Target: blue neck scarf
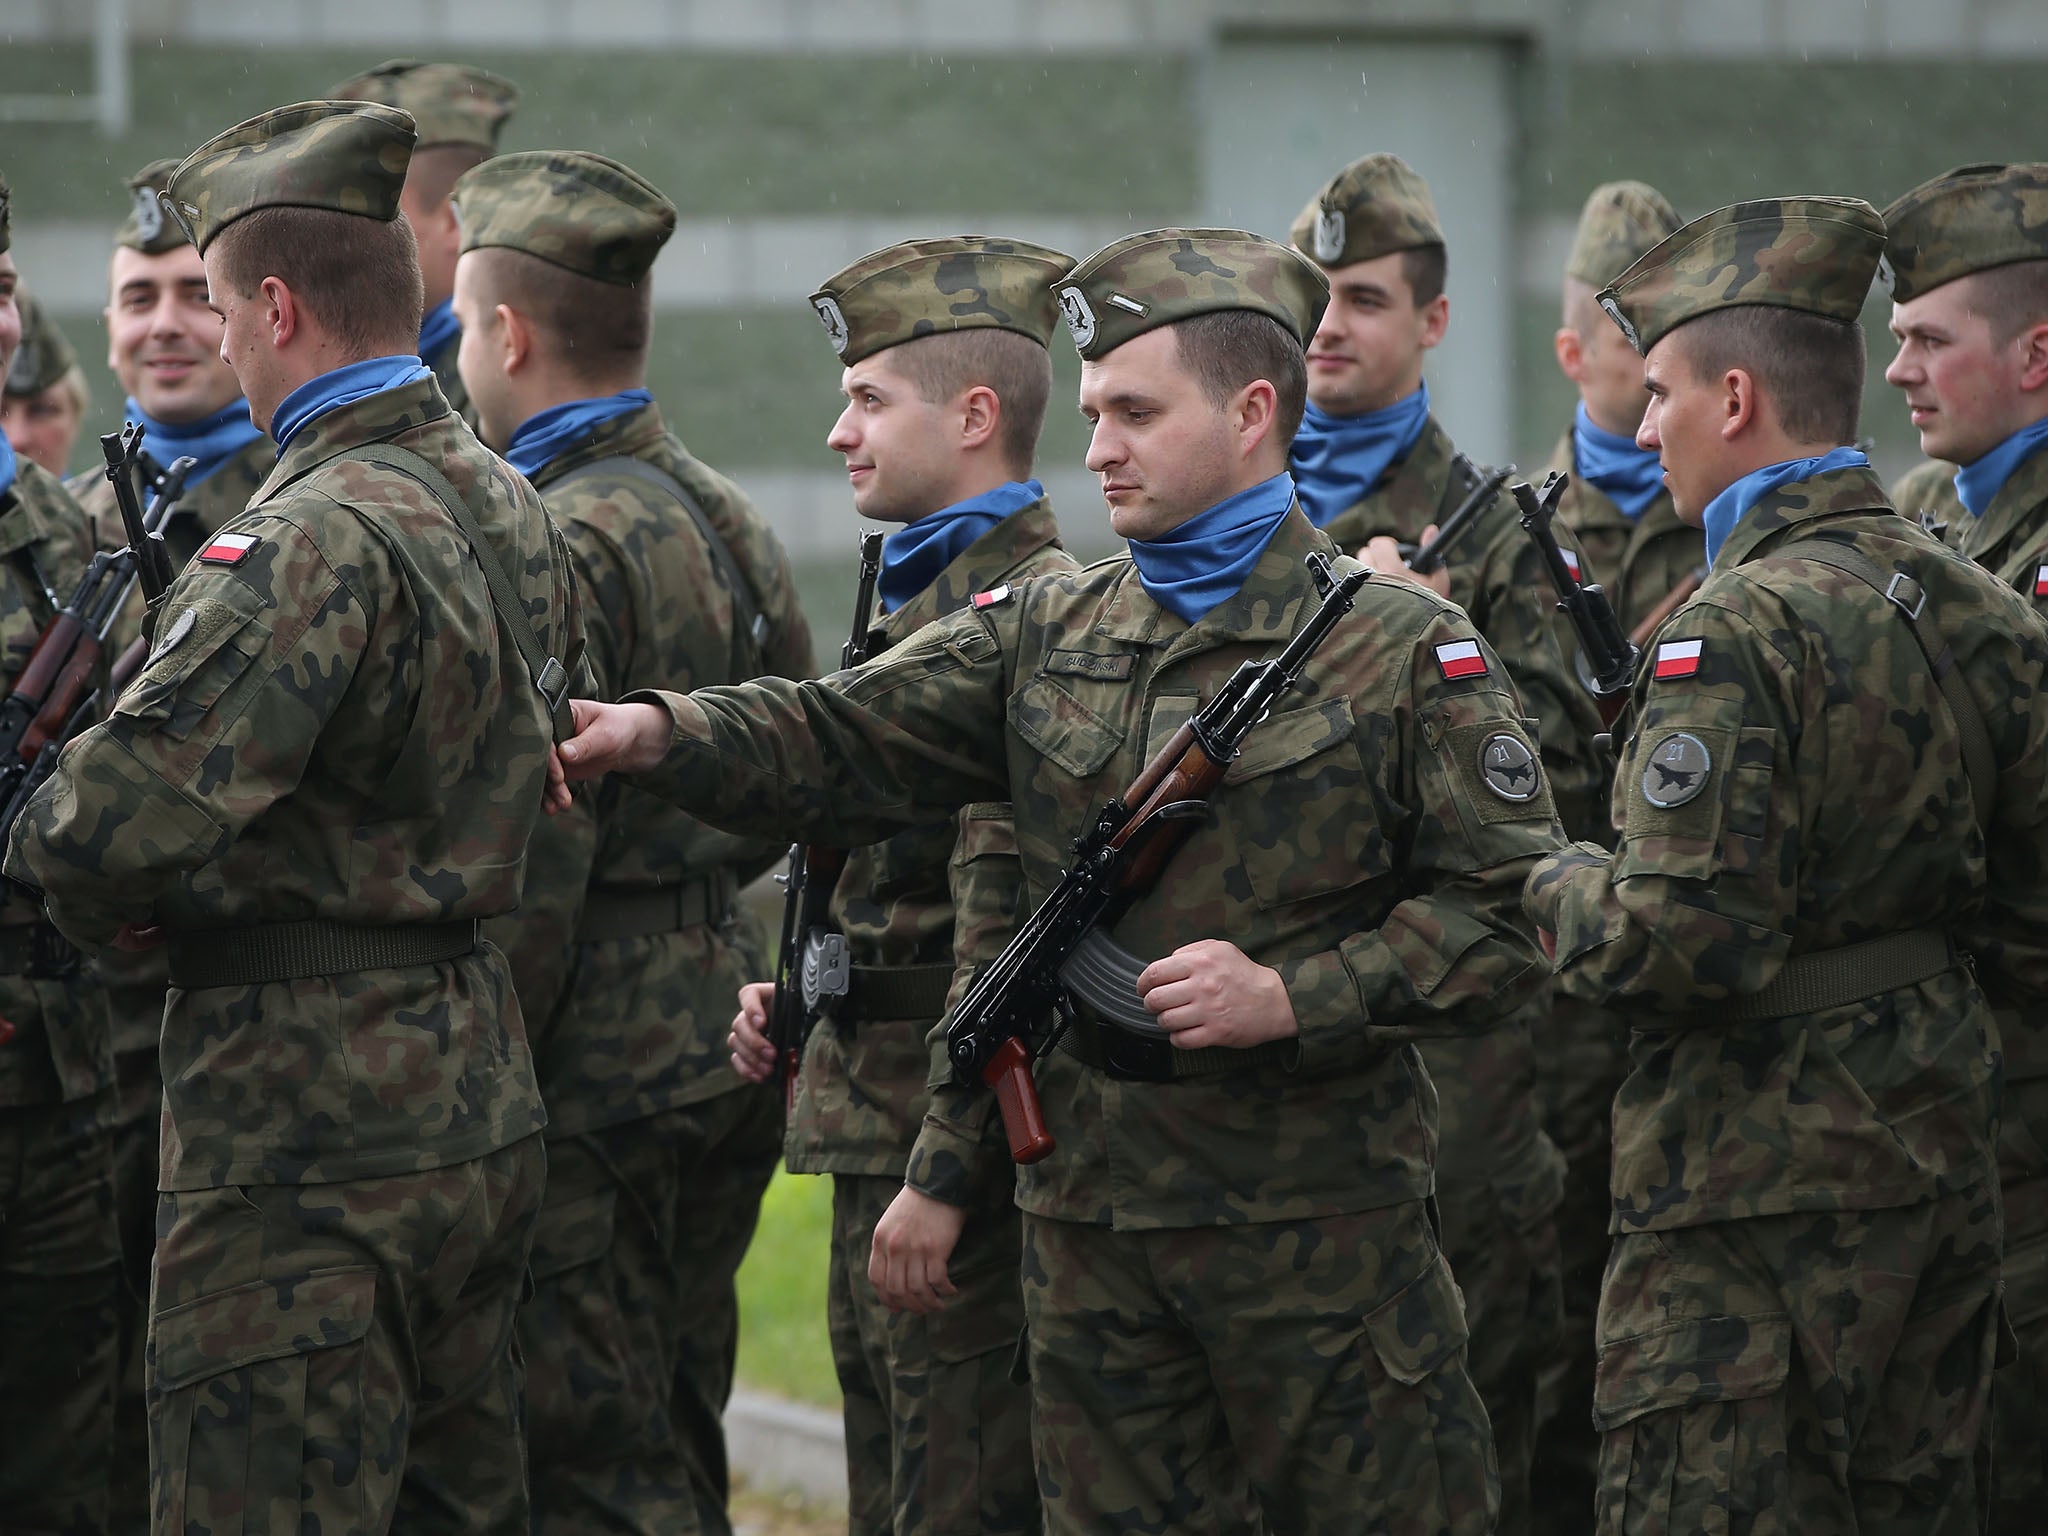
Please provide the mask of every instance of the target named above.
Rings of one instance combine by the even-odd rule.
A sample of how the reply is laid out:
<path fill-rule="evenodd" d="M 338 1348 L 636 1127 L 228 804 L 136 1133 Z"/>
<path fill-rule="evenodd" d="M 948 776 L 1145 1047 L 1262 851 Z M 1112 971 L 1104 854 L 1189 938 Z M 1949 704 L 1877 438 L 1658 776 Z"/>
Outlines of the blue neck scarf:
<path fill-rule="evenodd" d="M 287 395 L 273 414 L 271 433 L 281 453 L 295 434 L 316 418 L 338 408 L 403 385 L 433 377 L 418 356 L 385 356 L 346 365 L 314 378 Z"/>
<path fill-rule="evenodd" d="M 1854 447 L 1839 447 L 1824 455 L 1789 461 L 1760 468 L 1731 484 L 1708 503 L 1703 519 L 1707 554 L 1710 565 L 1741 518 L 1767 495 L 1786 484 L 1838 469 L 1867 466 L 1868 458 Z"/>
<path fill-rule="evenodd" d="M 1036 479 L 1023 482 L 1011 481 L 982 494 L 925 515 L 885 538 L 876 588 L 885 613 L 895 613 L 932 583 L 952 560 L 1002 520 L 1043 498 L 1043 487 Z"/>
<path fill-rule="evenodd" d="M 2043 418 L 2019 430 L 1970 465 L 1960 468 L 1954 477 L 1954 484 L 1961 500 L 1973 516 L 1981 518 L 2012 474 L 2048 440 L 2048 418 Z"/>
<path fill-rule="evenodd" d="M 185 480 L 188 487 L 202 483 L 236 455 L 264 435 L 253 423 L 246 399 L 238 398 L 203 420 L 181 424 L 164 423 L 146 414 L 132 397 L 125 401 L 126 418 L 144 427 L 144 445 L 150 459 L 165 467 L 181 456 L 190 456 L 197 461 Z"/>
<path fill-rule="evenodd" d="M 18 474 L 18 468 L 15 454 L 4 435 L 0 433 L 0 495 L 5 495 L 13 486 Z"/>
<path fill-rule="evenodd" d="M 1593 423 L 1582 400 L 1577 409 L 1573 429 L 1574 461 L 1583 479 L 1609 497 L 1630 521 L 1639 520 L 1663 487 L 1658 452 L 1640 449 L 1632 438 L 1610 433 Z"/>
<path fill-rule="evenodd" d="M 443 348 L 460 337 L 461 327 L 452 310 L 452 297 L 430 308 L 423 317 L 419 339 L 419 354 L 423 359 L 437 356 Z"/>
<path fill-rule="evenodd" d="M 1309 403 L 1290 452 L 1290 465 L 1305 514 L 1320 529 L 1370 493 L 1393 464 L 1404 458 L 1420 438 L 1430 413 L 1429 393 L 1426 381 L 1416 392 L 1386 408 L 1351 417 L 1332 417 Z"/>
<path fill-rule="evenodd" d="M 1296 485 L 1285 471 L 1201 512 L 1154 541 L 1129 540 L 1130 551 L 1144 589 L 1153 599 L 1192 625 L 1239 591 L 1296 497 Z"/>
<path fill-rule="evenodd" d="M 585 438 L 598 426 L 652 403 L 652 393 L 642 387 L 607 396 L 576 400 L 550 407 L 528 418 L 514 431 L 505 451 L 505 459 L 529 478 Z"/>

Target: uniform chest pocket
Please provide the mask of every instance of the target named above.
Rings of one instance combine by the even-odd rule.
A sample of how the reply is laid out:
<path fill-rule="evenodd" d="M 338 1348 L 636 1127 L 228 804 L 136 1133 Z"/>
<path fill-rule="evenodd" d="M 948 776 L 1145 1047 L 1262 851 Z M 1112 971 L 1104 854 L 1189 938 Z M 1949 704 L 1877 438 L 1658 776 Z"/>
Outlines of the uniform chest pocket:
<path fill-rule="evenodd" d="M 254 594 L 225 597 L 205 596 L 174 609 L 168 607 L 159 615 L 154 646 L 146 665 L 118 698 L 113 713 L 178 741 L 188 736 L 264 652 L 271 635 Z"/>
<path fill-rule="evenodd" d="M 1099 772 L 1122 746 L 1126 730 L 1084 703 L 1074 690 L 1043 674 L 1034 677 L 1013 693 L 1008 706 L 1009 726 L 1036 752 L 1072 777 L 1085 779 Z"/>
<path fill-rule="evenodd" d="M 1226 777 L 1218 813 L 1232 840 L 1254 900 L 1262 910 L 1349 888 L 1388 871 L 1390 860 L 1356 742 L 1356 728 L 1348 700 L 1339 698 L 1273 715 L 1251 732 Z"/>

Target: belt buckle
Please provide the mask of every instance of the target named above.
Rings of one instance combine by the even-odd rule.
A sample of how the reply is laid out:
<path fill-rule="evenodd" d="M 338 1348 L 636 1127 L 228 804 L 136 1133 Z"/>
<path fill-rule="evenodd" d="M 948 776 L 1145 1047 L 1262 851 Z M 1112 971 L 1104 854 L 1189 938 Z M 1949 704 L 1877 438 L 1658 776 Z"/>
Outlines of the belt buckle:
<path fill-rule="evenodd" d="M 851 962 L 845 935 L 834 931 L 814 929 L 806 937 L 799 969 L 800 986 L 806 1010 L 814 1013 L 823 999 L 843 997 L 850 988 Z"/>
<path fill-rule="evenodd" d="M 1174 1076 L 1170 1041 L 1137 1034 L 1106 1020 L 1097 1020 L 1097 1036 L 1106 1068 L 1111 1075 L 1129 1080 L 1164 1083 L 1172 1081 Z"/>

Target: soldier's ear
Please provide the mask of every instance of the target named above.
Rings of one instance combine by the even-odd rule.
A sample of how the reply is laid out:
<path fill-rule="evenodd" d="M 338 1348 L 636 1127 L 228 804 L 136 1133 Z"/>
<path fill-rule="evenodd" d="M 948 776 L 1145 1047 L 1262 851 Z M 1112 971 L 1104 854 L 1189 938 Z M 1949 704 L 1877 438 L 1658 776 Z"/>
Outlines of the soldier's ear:
<path fill-rule="evenodd" d="M 501 303 L 495 306 L 494 311 L 499 331 L 500 361 L 505 373 L 510 376 L 527 366 L 533 357 L 534 341 L 533 328 L 524 316 L 510 306 Z"/>
<path fill-rule="evenodd" d="M 1585 350 L 1583 340 L 1575 327 L 1561 326 L 1553 333 L 1554 352 L 1559 369 L 1567 379 L 1576 384 L 1583 383 L 1585 371 Z"/>
<path fill-rule="evenodd" d="M 2029 327 L 2013 343 L 2019 350 L 2019 388 L 2026 394 L 2048 389 L 2048 322 Z"/>

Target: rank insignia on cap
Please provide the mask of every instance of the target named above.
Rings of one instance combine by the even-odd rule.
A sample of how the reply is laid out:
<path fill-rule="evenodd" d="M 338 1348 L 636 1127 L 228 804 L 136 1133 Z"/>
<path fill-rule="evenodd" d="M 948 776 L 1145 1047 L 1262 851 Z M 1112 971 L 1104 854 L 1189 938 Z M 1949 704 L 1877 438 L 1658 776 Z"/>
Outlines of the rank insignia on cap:
<path fill-rule="evenodd" d="M 2037 570 L 2033 596 L 2038 597 L 2048 597 L 2048 565 L 2040 565 Z"/>
<path fill-rule="evenodd" d="M 1488 671 L 1487 662 L 1476 640 L 1464 640 L 1439 645 L 1434 648 L 1435 656 L 1443 677 L 1449 680 L 1485 675 Z"/>
<path fill-rule="evenodd" d="M 1535 754 L 1523 741 L 1510 733 L 1499 733 L 1487 738 L 1480 748 L 1480 767 L 1483 780 L 1490 791 L 1500 798 L 1515 803 L 1527 802 L 1535 797 L 1540 786 Z"/>
<path fill-rule="evenodd" d="M 1678 732 L 1665 737 L 1651 753 L 1642 776 L 1641 785 L 1645 800 L 1658 809 L 1674 809 L 1696 798 L 1706 784 L 1712 766 L 1710 753 L 1702 741 L 1690 733 Z"/>
<path fill-rule="evenodd" d="M 1697 673 L 1700 664 L 1703 642 L 1696 639 L 1661 643 L 1657 649 L 1652 676 L 1658 679 L 1691 677 Z"/>
<path fill-rule="evenodd" d="M 224 533 L 215 536 L 212 541 L 199 552 L 198 559 L 203 562 L 216 563 L 234 567 L 242 563 L 262 541 L 258 536 L 248 534 Z"/>
<path fill-rule="evenodd" d="M 1000 604 L 1008 600 L 1013 592 L 1009 584 L 1004 584 L 976 594 L 971 599 L 972 606 L 977 612 Z"/>

